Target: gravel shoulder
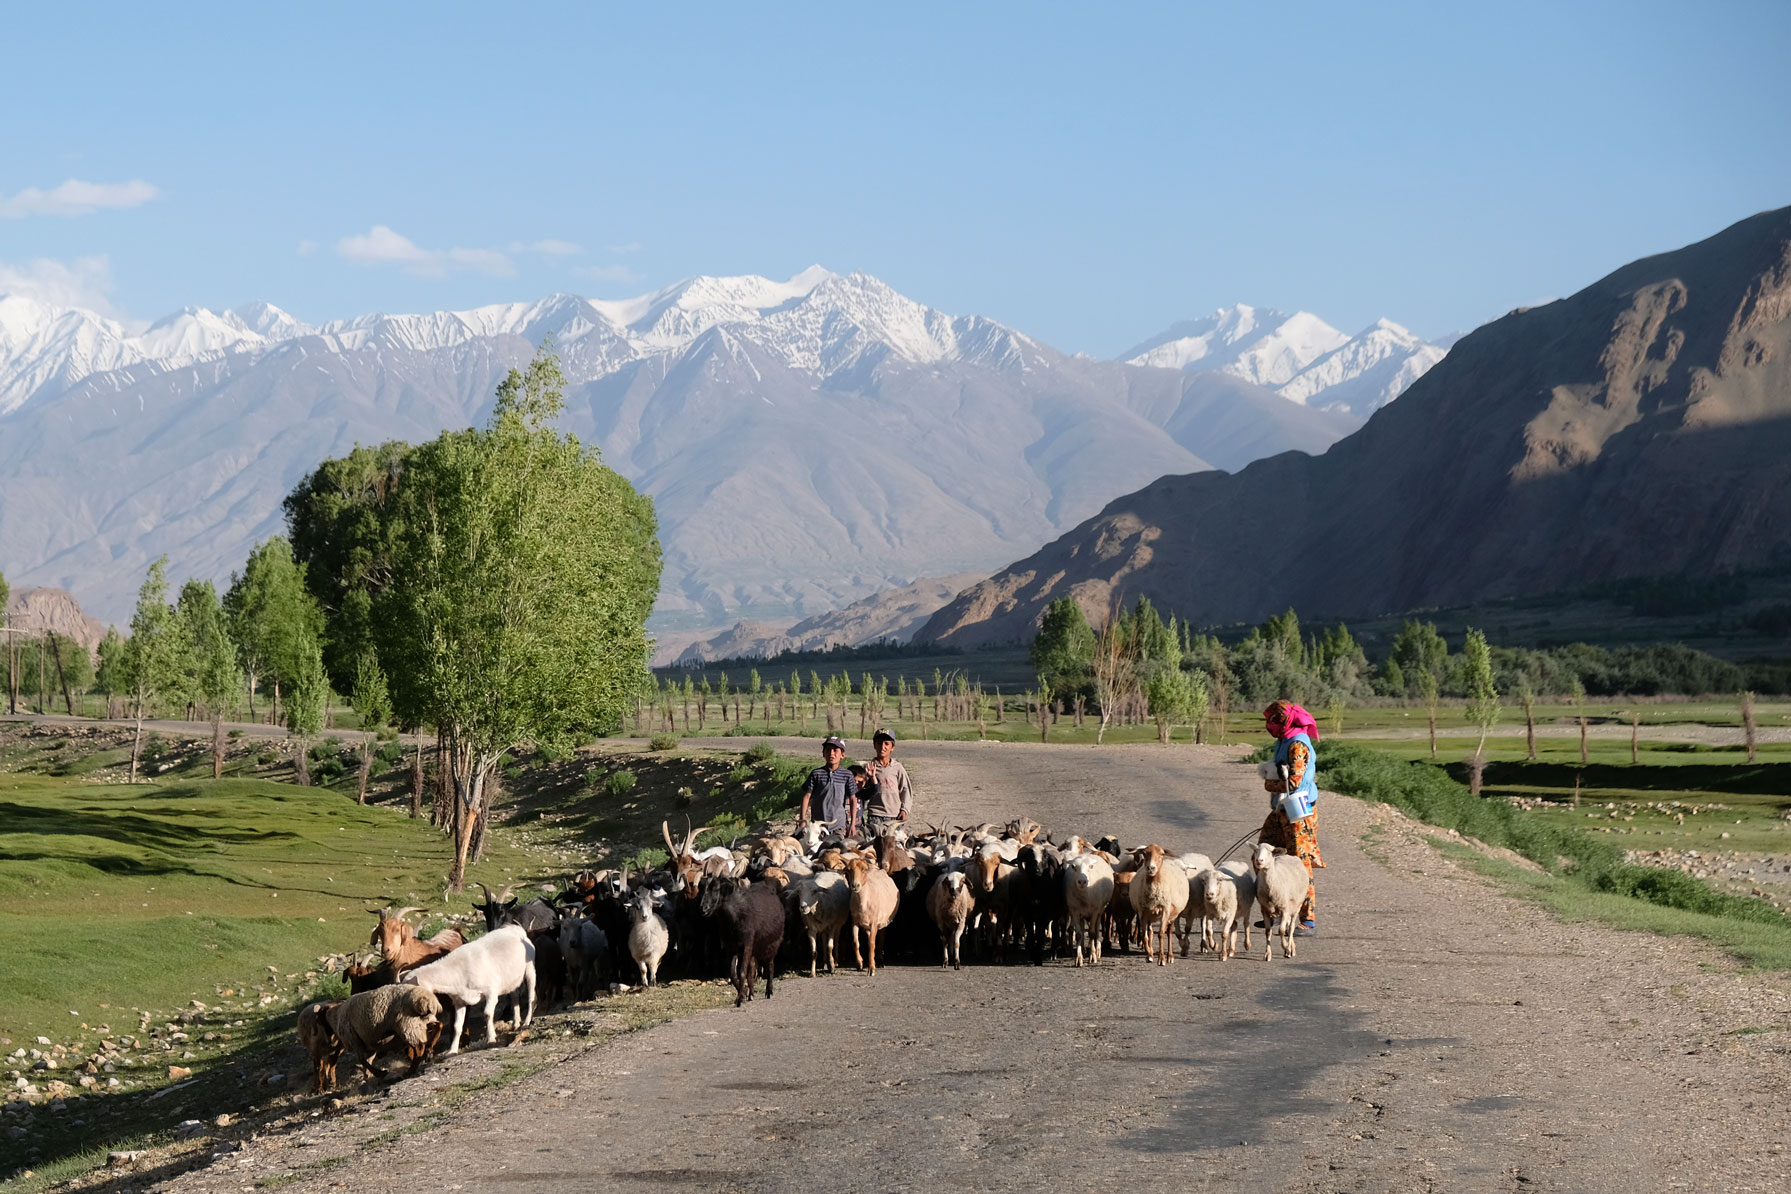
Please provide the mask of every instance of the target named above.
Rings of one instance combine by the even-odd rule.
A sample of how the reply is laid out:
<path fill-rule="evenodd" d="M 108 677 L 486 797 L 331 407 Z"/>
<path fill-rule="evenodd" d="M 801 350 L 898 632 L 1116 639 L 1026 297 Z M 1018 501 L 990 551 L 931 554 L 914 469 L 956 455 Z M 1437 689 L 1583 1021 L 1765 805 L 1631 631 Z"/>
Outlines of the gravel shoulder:
<path fill-rule="evenodd" d="M 1425 830 L 1388 809 L 1331 795 L 1321 803 L 1321 937 L 1300 941 L 1297 959 L 1244 957 L 1222 964 L 1200 955 L 1157 969 L 1133 954 L 1085 971 L 1057 961 L 1041 967 L 888 967 L 875 976 L 787 977 L 772 1000 L 705 1011 L 592 1048 L 544 1046 L 518 1066 L 523 1050 L 477 1049 L 383 1095 L 253 1140 L 157 1187 L 174 1191 L 494 1189 L 729 1190 L 870 1190 L 1025 1190 L 1089 1180 L 1148 1190 L 1473 1191 L 1786 1190 L 1791 988 L 1784 975 L 1748 975 L 1701 943 L 1557 922 L 1434 851 Z M 925 819 L 963 823 L 1030 814 L 1052 828 L 1217 852 L 1261 820 L 1262 794 L 1236 749 L 904 743 Z M 483 1073 L 491 1088 L 446 1107 L 438 1091 Z"/>

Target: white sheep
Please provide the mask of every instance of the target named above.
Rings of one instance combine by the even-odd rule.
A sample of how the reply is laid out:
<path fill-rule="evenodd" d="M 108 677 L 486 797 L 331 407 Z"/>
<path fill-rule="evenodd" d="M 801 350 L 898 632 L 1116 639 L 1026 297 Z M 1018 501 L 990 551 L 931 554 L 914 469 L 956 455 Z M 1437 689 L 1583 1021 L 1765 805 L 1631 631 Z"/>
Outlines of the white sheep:
<path fill-rule="evenodd" d="M 1193 929 L 1198 921 L 1202 930 L 1203 948 L 1206 943 L 1205 925 L 1199 889 L 1201 875 L 1213 867 L 1210 857 L 1202 853 L 1190 851 L 1177 856 L 1176 860 L 1181 866 L 1189 881 L 1190 893 L 1188 901 L 1177 920 L 1176 929 L 1182 958 L 1188 956 Z"/>
<path fill-rule="evenodd" d="M 1254 914 L 1250 910 L 1256 905 L 1256 878 L 1250 859 L 1232 859 L 1219 864 L 1216 869 L 1230 877 L 1237 892 L 1236 904 L 1242 927 L 1245 951 L 1252 949 L 1252 923 Z"/>
<path fill-rule="evenodd" d="M 655 910 L 655 899 L 651 888 L 640 888 L 629 905 L 629 913 L 632 922 L 628 940 L 630 954 L 639 969 L 641 981 L 647 988 L 656 985 L 657 969 L 669 945 L 669 933 L 666 923 Z"/>
<path fill-rule="evenodd" d="M 514 924 L 501 927 L 433 962 L 408 973 L 399 981 L 422 987 L 455 1007 L 454 1027 L 448 1055 L 458 1052 L 467 1007 L 481 1004 L 486 1021 L 487 1044 L 496 1043 L 496 1009 L 500 998 L 526 988 L 528 1006 L 525 1013 L 519 999 L 512 999 L 512 1027 L 518 1029 L 532 1021 L 536 991 L 535 948 L 523 926 Z"/>
<path fill-rule="evenodd" d="M 961 940 L 976 903 L 963 870 L 951 870 L 939 875 L 927 895 L 927 911 L 940 933 L 942 948 L 942 965 L 950 965 L 955 969 L 961 969 Z"/>
<path fill-rule="evenodd" d="M 1112 899 L 1114 887 L 1114 872 L 1104 858 L 1092 851 L 1079 854 L 1065 863 L 1062 874 L 1070 937 L 1075 941 L 1077 967 L 1082 967 L 1086 948 L 1092 965 L 1100 964 L 1100 923 Z"/>
<path fill-rule="evenodd" d="M 807 930 L 811 949 L 811 978 L 816 976 L 818 959 L 824 947 L 829 974 L 835 970 L 837 939 L 849 920 L 851 893 L 844 875 L 838 872 L 820 871 L 805 876 L 797 882 L 795 888 L 797 909 Z"/>
<path fill-rule="evenodd" d="M 1272 936 L 1279 930 L 1282 940 L 1285 958 L 1295 957 L 1294 926 L 1298 913 L 1303 904 L 1310 879 L 1304 863 L 1296 856 L 1265 842 L 1258 845 L 1251 861 L 1256 880 L 1256 894 L 1265 927 L 1265 962 L 1272 956 Z"/>

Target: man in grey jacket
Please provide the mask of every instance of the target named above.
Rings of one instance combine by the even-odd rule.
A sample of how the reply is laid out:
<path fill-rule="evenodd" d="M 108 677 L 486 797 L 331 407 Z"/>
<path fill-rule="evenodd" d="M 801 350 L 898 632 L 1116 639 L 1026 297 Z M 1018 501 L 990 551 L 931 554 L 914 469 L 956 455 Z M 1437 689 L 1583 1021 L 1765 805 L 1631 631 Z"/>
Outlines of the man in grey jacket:
<path fill-rule="evenodd" d="M 912 811 L 913 795 L 911 780 L 903 764 L 894 760 L 895 737 L 890 730 L 879 728 L 872 738 L 874 757 L 865 766 L 865 779 L 862 795 L 866 804 L 868 829 L 871 836 L 879 838 L 909 818 Z"/>

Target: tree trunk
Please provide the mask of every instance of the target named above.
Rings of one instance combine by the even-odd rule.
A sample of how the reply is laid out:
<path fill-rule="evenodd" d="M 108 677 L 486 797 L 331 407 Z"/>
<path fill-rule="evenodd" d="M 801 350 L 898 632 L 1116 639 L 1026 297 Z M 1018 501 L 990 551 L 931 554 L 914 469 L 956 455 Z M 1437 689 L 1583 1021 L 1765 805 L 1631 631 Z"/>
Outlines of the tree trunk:
<path fill-rule="evenodd" d="M 136 708 L 136 723 L 131 758 L 130 783 L 135 784 L 138 780 L 138 774 L 142 735 L 143 709 L 143 700 L 139 697 Z"/>
<path fill-rule="evenodd" d="M 66 710 L 70 718 L 74 716 L 72 698 L 60 656 L 60 645 L 53 631 L 46 631 L 55 662 L 57 675 L 61 691 L 64 697 Z"/>
<path fill-rule="evenodd" d="M 1527 760 L 1533 763 L 1536 759 L 1535 728 L 1533 706 L 1526 702 L 1525 706 L 1526 728 Z"/>
<path fill-rule="evenodd" d="M 1110 717 L 1109 707 L 1104 703 L 1100 713 L 1100 721 L 1097 730 L 1097 736 L 1096 741 L 1097 745 L 1101 744 L 1103 740 L 1105 731 L 1108 726 Z"/>
<path fill-rule="evenodd" d="M 1428 709 L 1427 716 L 1429 736 L 1429 750 L 1430 758 L 1434 761 L 1437 757 L 1436 724 L 1436 711 L 1433 707 Z"/>
<path fill-rule="evenodd" d="M 422 796 L 424 784 L 424 773 L 421 744 L 415 745 L 411 771 L 411 797 L 409 815 L 413 820 L 420 817 Z"/>
<path fill-rule="evenodd" d="M 222 711 L 218 710 L 213 713 L 213 740 L 212 744 L 213 762 L 213 776 L 214 780 L 222 778 L 225 741 Z"/>
<path fill-rule="evenodd" d="M 280 703 L 280 686 L 277 677 L 273 682 L 272 705 L 270 712 L 270 725 L 278 725 Z"/>
<path fill-rule="evenodd" d="M 1641 714 L 1635 711 L 1632 715 L 1631 758 L 1632 765 L 1639 764 L 1639 726 Z"/>
<path fill-rule="evenodd" d="M 295 736 L 295 748 L 294 752 L 295 766 L 295 782 L 300 786 L 311 786 L 311 779 L 308 767 L 308 744 L 303 736 Z"/>
<path fill-rule="evenodd" d="M 357 804 L 365 805 L 368 785 L 372 768 L 374 755 L 372 747 L 373 739 L 369 737 L 363 740 L 357 787 Z"/>
<path fill-rule="evenodd" d="M 254 672 L 247 672 L 245 676 L 247 688 L 248 720 L 251 724 L 255 722 L 255 714 L 254 701 L 257 684 L 257 678 Z"/>
<path fill-rule="evenodd" d="M 1580 760 L 1582 767 L 1588 763 L 1588 745 L 1587 741 L 1588 725 L 1586 717 L 1582 711 L 1579 717 L 1580 745 Z"/>
<path fill-rule="evenodd" d="M 458 893 L 463 889 L 469 856 L 473 846 L 474 830 L 482 819 L 484 788 L 489 768 L 495 761 L 475 757 L 470 750 L 454 743 L 451 749 L 452 782 L 458 819 L 455 861 L 448 877 L 448 892 Z"/>

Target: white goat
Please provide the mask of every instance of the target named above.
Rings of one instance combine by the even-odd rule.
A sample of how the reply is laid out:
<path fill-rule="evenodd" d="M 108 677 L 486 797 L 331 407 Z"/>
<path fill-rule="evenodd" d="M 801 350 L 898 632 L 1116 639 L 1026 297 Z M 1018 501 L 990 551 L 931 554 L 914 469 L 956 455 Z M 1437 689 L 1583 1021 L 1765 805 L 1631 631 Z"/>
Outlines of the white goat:
<path fill-rule="evenodd" d="M 1070 934 L 1075 943 L 1077 967 L 1083 966 L 1085 946 L 1094 966 L 1100 963 L 1100 923 L 1111 901 L 1114 887 L 1113 869 L 1099 854 L 1092 852 L 1078 854 L 1066 862 L 1061 872 Z"/>
<path fill-rule="evenodd" d="M 481 1003 L 486 1021 L 488 1045 L 496 1040 L 495 1016 L 499 998 L 527 987 L 528 1007 L 525 1014 L 519 999 L 512 999 L 512 1025 L 515 1030 L 532 1021 L 536 982 L 535 949 L 521 925 L 505 925 L 457 949 L 441 959 L 409 972 L 399 981 L 431 990 L 440 1000 L 453 1003 L 455 1013 L 453 1035 L 447 1054 L 457 1054 L 468 1006 Z"/>
<path fill-rule="evenodd" d="M 1216 869 L 1230 878 L 1237 892 L 1237 908 L 1242 927 L 1244 948 L 1248 952 L 1252 947 L 1252 928 L 1253 914 L 1251 910 L 1256 904 L 1256 877 L 1250 859 L 1231 859 L 1219 864 Z"/>
<path fill-rule="evenodd" d="M 655 901 L 651 889 L 642 888 L 635 895 L 629 906 L 629 912 L 632 923 L 628 940 L 629 951 L 639 970 L 641 981 L 647 988 L 656 985 L 657 968 L 669 945 L 669 932 L 666 923 L 655 910 Z"/>
<path fill-rule="evenodd" d="M 1270 959 L 1273 934 L 1278 931 L 1282 939 L 1284 958 L 1295 957 L 1294 926 L 1298 913 L 1303 904 L 1310 879 L 1304 863 L 1298 857 L 1265 842 L 1259 843 L 1252 858 L 1252 867 L 1256 880 L 1256 895 L 1265 927 L 1265 961 Z"/>
<path fill-rule="evenodd" d="M 824 946 L 826 955 L 826 969 L 830 974 L 835 970 L 837 937 L 849 921 L 851 894 L 845 876 L 839 872 L 821 871 L 802 877 L 795 885 L 797 907 L 808 933 L 811 950 L 811 977 L 816 977 L 818 960 Z"/>
<path fill-rule="evenodd" d="M 582 916 L 573 913 L 561 916 L 558 941 L 565 963 L 572 1002 L 594 997 L 603 976 L 602 971 L 609 957 L 609 943 L 606 934 L 598 925 Z"/>

